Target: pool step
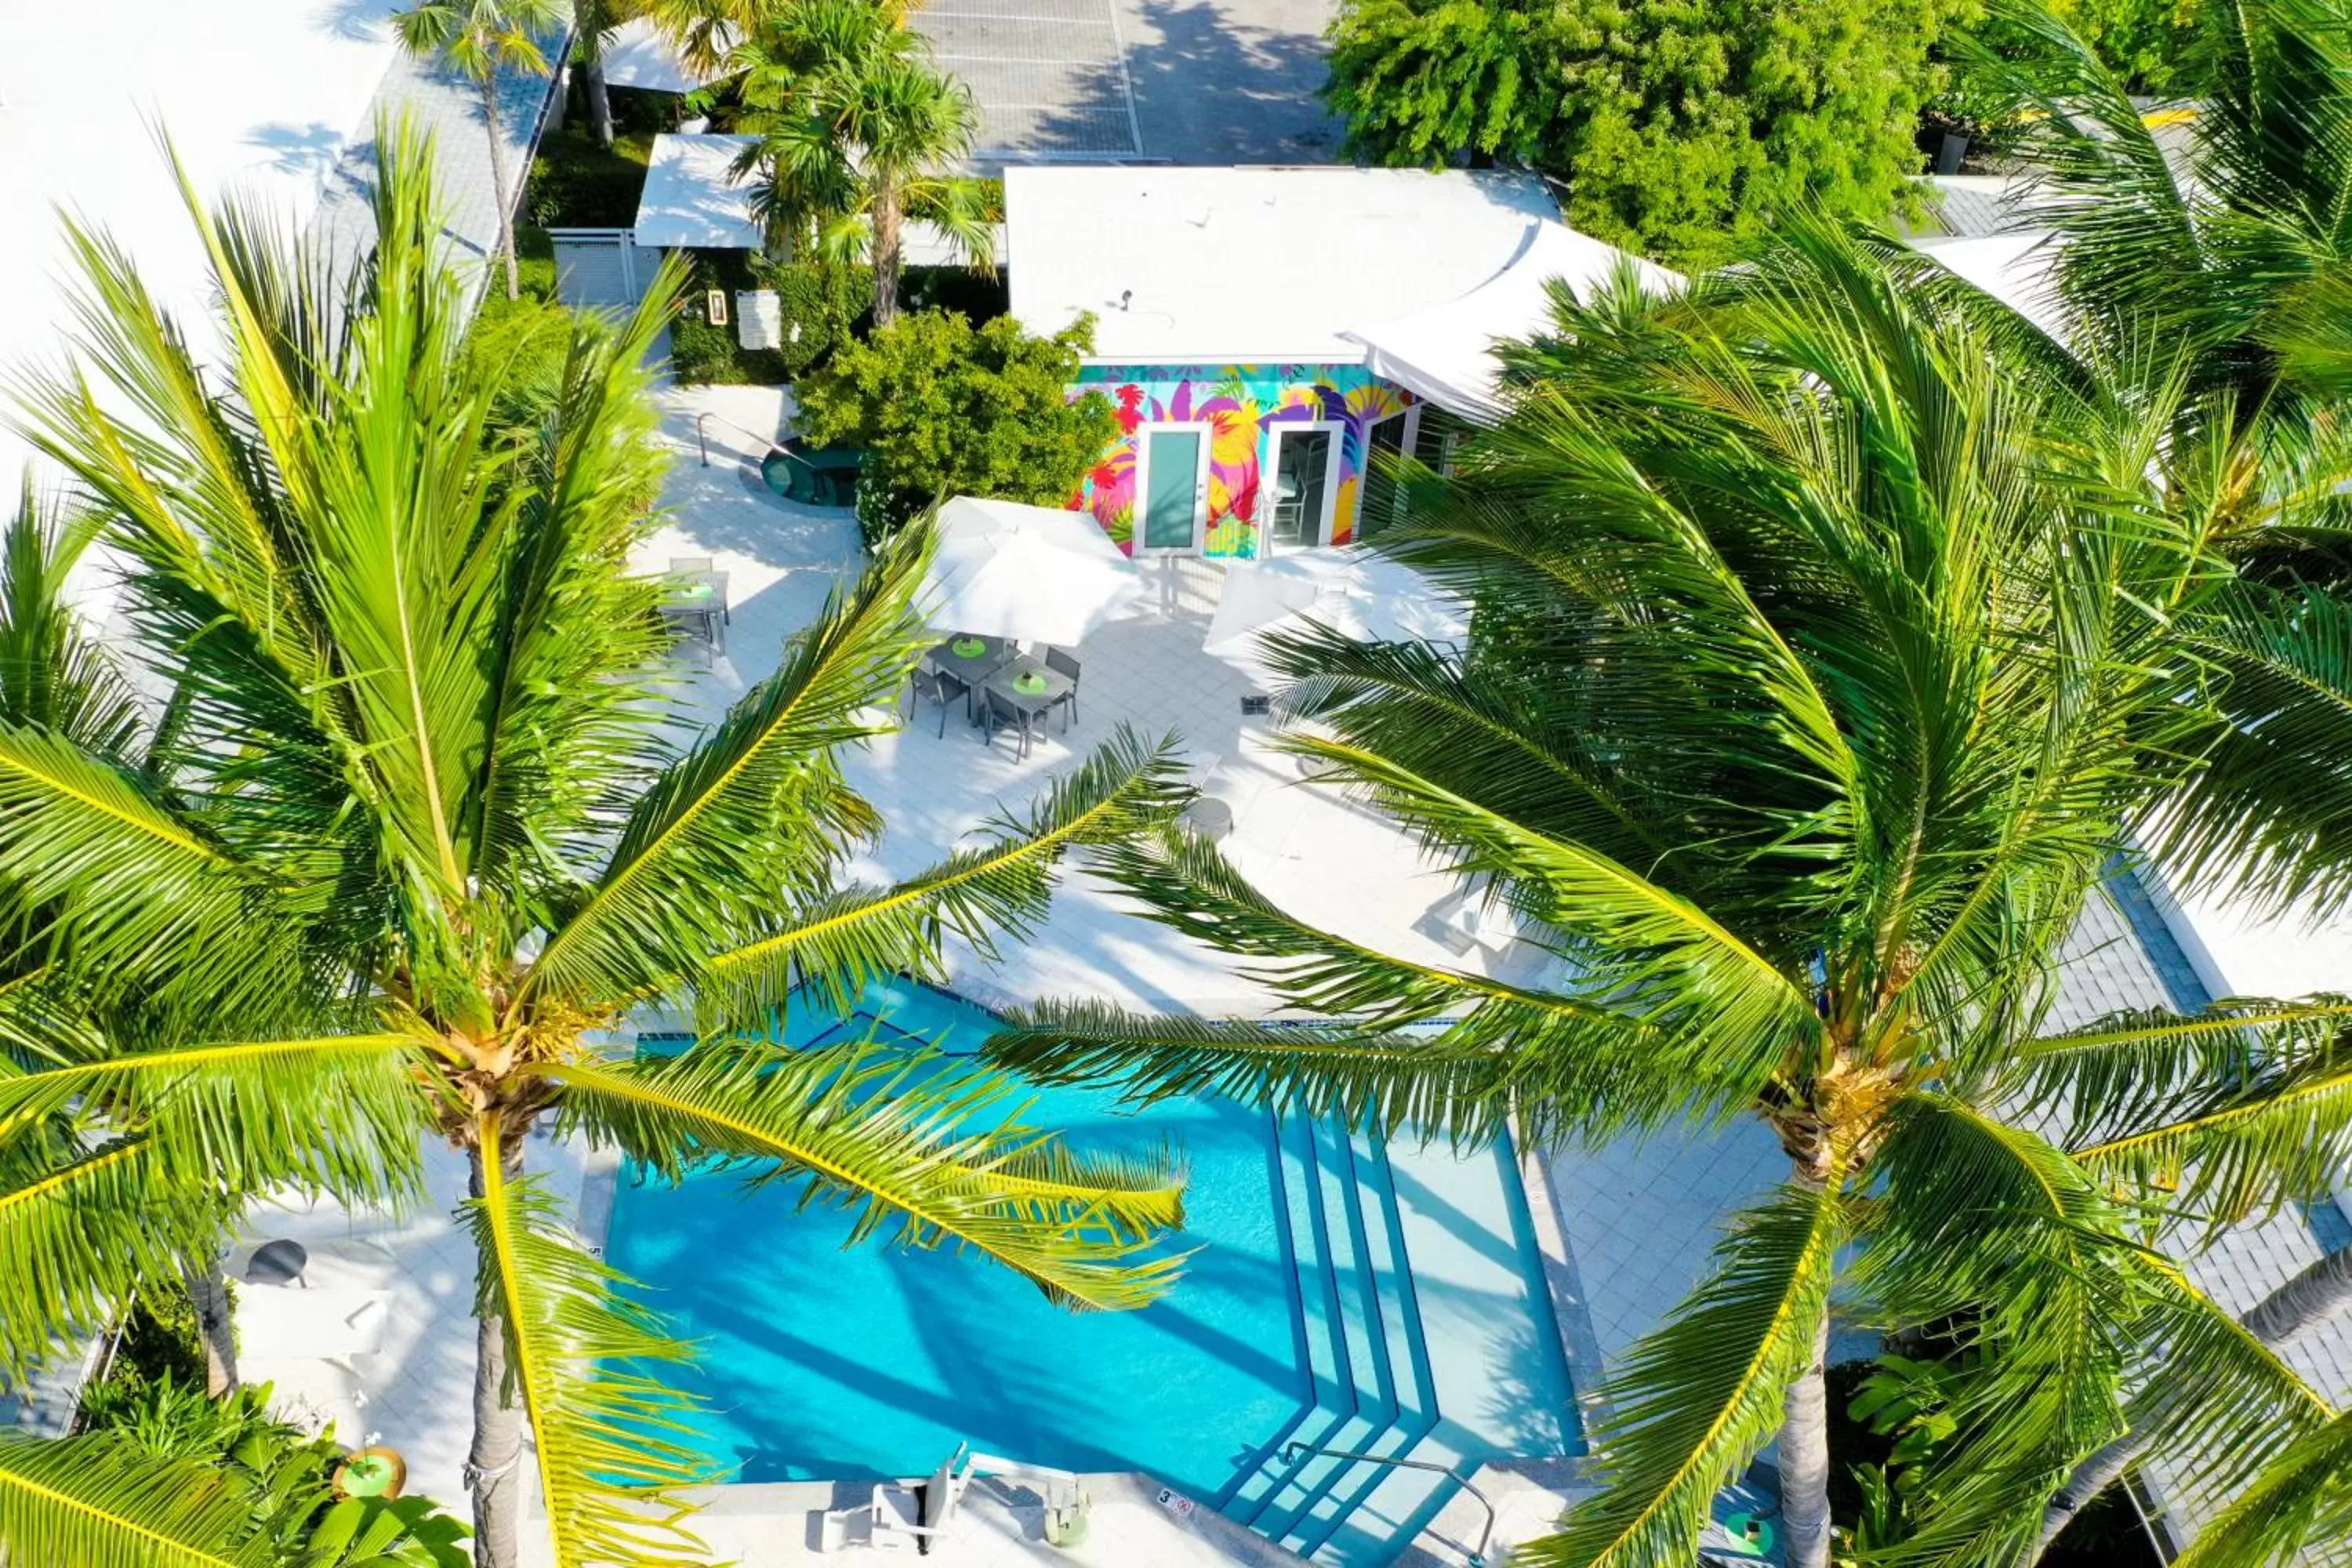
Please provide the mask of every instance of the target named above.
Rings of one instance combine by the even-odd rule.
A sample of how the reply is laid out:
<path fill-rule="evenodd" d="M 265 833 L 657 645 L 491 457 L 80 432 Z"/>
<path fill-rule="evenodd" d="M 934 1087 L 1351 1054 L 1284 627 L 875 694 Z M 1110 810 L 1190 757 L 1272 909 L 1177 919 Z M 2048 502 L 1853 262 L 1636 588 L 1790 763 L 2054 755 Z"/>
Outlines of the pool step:
<path fill-rule="evenodd" d="M 1381 1560 L 1366 1552 L 1371 1538 L 1348 1521 L 1363 1508 L 1433 1512 L 1437 1494 L 1454 1485 L 1442 1476 L 1310 1451 L 1286 1462 L 1280 1452 L 1286 1442 L 1391 1458 L 1432 1458 L 1451 1464 L 1452 1454 L 1423 1453 L 1441 1419 L 1391 1168 L 1384 1147 L 1334 1121 L 1287 1117 L 1276 1128 L 1290 1255 L 1296 1270 L 1315 1401 L 1219 1496 L 1220 1511 L 1296 1552 L 1343 1568 Z"/>

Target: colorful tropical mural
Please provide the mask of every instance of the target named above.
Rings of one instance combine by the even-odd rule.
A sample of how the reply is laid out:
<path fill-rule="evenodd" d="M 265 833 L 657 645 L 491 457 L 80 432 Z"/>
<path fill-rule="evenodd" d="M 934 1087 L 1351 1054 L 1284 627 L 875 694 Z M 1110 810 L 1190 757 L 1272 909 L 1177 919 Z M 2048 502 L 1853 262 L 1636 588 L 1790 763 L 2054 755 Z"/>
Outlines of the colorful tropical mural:
<path fill-rule="evenodd" d="M 1373 376 L 1361 365 L 1097 365 L 1086 367 L 1072 395 L 1100 389 L 1109 395 L 1118 412 L 1119 432 L 1071 504 L 1091 511 L 1123 549 L 1131 550 L 1136 523 L 1138 430 L 1150 423 L 1192 423 L 1208 426 L 1211 435 L 1208 521 L 1204 554 L 1247 559 L 1259 553 L 1259 479 L 1270 458 L 1271 430 L 1285 421 L 1328 421 L 1342 425 L 1339 487 L 1332 510 L 1332 543 L 1346 542 L 1354 530 L 1368 426 L 1412 405 L 1412 394 Z"/>

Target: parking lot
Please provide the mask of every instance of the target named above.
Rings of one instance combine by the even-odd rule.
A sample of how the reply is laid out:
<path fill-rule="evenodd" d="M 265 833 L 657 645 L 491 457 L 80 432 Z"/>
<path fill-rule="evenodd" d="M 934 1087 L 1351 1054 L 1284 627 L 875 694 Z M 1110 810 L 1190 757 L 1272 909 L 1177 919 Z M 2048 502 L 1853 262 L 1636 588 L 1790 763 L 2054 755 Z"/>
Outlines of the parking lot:
<path fill-rule="evenodd" d="M 1141 159 L 1178 163 L 1318 163 L 1336 158 L 1340 133 L 1315 96 L 1325 72 L 1321 34 L 1331 9 L 1327 0 L 929 0 L 916 23 L 933 41 L 941 62 L 971 85 L 982 109 L 982 156 L 989 162 Z"/>

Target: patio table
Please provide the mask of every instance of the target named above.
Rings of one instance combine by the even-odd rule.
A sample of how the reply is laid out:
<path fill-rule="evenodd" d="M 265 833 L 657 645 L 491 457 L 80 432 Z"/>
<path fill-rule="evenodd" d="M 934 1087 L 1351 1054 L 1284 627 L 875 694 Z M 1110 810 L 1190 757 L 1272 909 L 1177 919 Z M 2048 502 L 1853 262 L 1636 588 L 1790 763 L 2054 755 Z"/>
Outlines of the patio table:
<path fill-rule="evenodd" d="M 1013 657 L 1003 638 L 959 633 L 932 647 L 923 657 L 922 665 L 932 671 L 950 674 L 968 686 L 979 689 Z"/>
<path fill-rule="evenodd" d="M 1074 681 L 1031 656 L 1022 653 L 1006 661 L 986 678 L 983 689 L 1000 697 L 1027 717 L 1040 716 L 1064 701 L 1074 689 Z M 1068 728 L 1068 714 L 1064 710 L 1063 731 Z"/>
<path fill-rule="evenodd" d="M 685 623 L 713 650 L 723 650 L 723 627 L 728 618 L 727 594 L 728 574 L 713 570 L 665 574 L 661 610 L 666 618 Z"/>

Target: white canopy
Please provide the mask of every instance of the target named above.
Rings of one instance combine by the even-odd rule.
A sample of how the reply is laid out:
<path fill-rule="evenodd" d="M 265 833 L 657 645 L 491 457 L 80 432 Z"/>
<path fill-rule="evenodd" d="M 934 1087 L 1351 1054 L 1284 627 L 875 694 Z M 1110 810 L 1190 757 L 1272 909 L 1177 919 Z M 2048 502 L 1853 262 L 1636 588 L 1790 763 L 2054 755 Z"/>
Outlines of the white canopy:
<path fill-rule="evenodd" d="M 1458 641 L 1468 634 L 1468 607 L 1404 565 L 1364 550 L 1307 551 L 1228 568 L 1203 649 L 1269 685 L 1276 679 L 1259 658 L 1260 638 L 1269 631 L 1298 629 L 1318 621 L 1358 641 Z"/>
<path fill-rule="evenodd" d="M 1647 286 L 1661 292 L 1680 288 L 1683 281 L 1676 274 L 1558 223 L 1538 225 L 1512 265 L 1482 286 L 1437 307 L 1374 326 L 1349 330 L 1341 335 L 1365 347 L 1367 364 L 1375 374 L 1465 417 L 1486 422 L 1500 413 L 1495 389 L 1500 368 L 1492 353 L 1498 339 L 1521 339 L 1546 329 L 1551 321 L 1547 284 L 1563 279 L 1578 300 L 1585 301 L 1619 266 L 1631 263 Z"/>
<path fill-rule="evenodd" d="M 929 626 L 940 630 L 1066 645 L 1075 645 L 1132 603 L 1143 590 L 1139 570 L 1110 540 L 1089 512 L 959 496 L 939 510 L 939 545 L 917 598 Z"/>

